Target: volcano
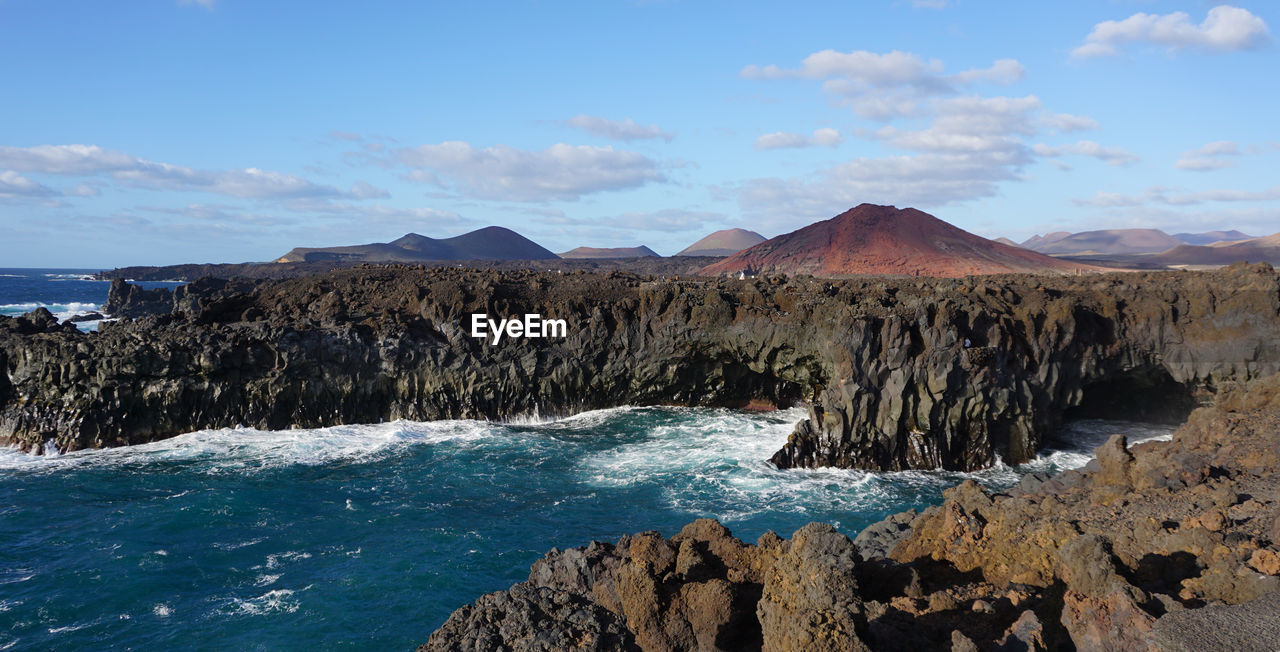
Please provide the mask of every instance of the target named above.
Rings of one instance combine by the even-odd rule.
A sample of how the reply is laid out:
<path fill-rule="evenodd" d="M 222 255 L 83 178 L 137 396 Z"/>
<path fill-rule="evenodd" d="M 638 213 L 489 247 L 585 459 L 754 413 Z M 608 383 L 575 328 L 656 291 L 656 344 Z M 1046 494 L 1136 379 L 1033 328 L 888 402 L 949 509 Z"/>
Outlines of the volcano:
<path fill-rule="evenodd" d="M 767 240 L 763 236 L 753 231 L 738 228 L 717 231 L 706 236 L 674 255 L 677 256 L 728 256 Z"/>
<path fill-rule="evenodd" d="M 868 204 L 862 204 L 837 216 L 771 239 L 703 268 L 702 273 L 709 275 L 778 273 L 829 276 L 876 274 L 941 277 L 1007 273 L 1069 274 L 1100 269 L 989 240 L 963 230 L 920 210 Z"/>

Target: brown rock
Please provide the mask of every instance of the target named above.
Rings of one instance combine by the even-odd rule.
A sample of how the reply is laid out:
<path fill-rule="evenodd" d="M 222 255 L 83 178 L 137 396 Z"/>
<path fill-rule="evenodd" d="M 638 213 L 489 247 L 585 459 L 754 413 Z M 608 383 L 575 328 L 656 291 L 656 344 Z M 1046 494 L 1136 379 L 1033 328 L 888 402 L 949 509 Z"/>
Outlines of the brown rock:
<path fill-rule="evenodd" d="M 1249 560 L 1249 566 L 1261 573 L 1269 575 L 1280 575 L 1280 554 L 1268 549 L 1260 549 L 1253 552 Z"/>
<path fill-rule="evenodd" d="M 1101 470 L 1096 474 L 1095 482 L 1099 484 L 1126 488 L 1131 486 L 1130 471 L 1134 461 L 1132 454 L 1128 451 L 1126 437 L 1122 435 L 1112 435 L 1104 444 L 1096 449 L 1095 454 Z"/>
<path fill-rule="evenodd" d="M 1045 640 L 1045 633 L 1044 626 L 1033 610 L 1024 610 L 1020 616 L 1009 628 L 1004 635 L 997 643 L 997 650 L 1016 650 L 1034 652 L 1042 652 L 1048 649 Z"/>
<path fill-rule="evenodd" d="M 951 595 L 945 591 L 939 591 L 930 595 L 928 600 L 929 610 L 934 612 L 949 611 L 960 608 L 959 602 Z"/>
<path fill-rule="evenodd" d="M 1105 651 L 1158 650 L 1147 641 L 1156 619 L 1139 607 L 1125 590 L 1116 590 L 1101 598 L 1091 597 L 1069 590 L 1064 594 L 1064 605 L 1061 621 L 1078 649 Z"/>
<path fill-rule="evenodd" d="M 767 652 L 861 650 L 868 649 L 860 637 L 859 630 L 865 628 L 865 617 L 855 578 L 859 558 L 852 541 L 829 525 L 812 523 L 796 532 L 787 550 L 777 561 L 767 577 L 757 611 L 763 637 L 763 649 Z"/>
<path fill-rule="evenodd" d="M 975 642 L 958 630 L 953 630 L 951 637 L 951 648 L 952 652 L 978 652 L 979 649 Z"/>

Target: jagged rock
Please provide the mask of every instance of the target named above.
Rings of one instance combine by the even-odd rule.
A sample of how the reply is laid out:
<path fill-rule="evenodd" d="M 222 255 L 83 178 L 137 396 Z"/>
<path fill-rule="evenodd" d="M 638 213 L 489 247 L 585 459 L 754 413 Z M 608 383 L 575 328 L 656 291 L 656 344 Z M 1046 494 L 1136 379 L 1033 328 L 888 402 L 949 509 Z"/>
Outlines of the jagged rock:
<path fill-rule="evenodd" d="M 1131 467 L 1133 463 L 1133 457 L 1127 449 L 1127 439 L 1122 435 L 1113 435 L 1101 446 L 1095 452 L 1095 456 L 1100 468 L 1095 477 L 1095 484 L 1107 486 L 1126 488 L 1132 486 L 1129 477 Z"/>
<path fill-rule="evenodd" d="M 1058 552 L 1058 575 L 1064 582 L 1067 588 L 1086 597 L 1100 598 L 1129 585 L 1118 573 L 1109 545 L 1105 539 L 1097 535 L 1081 535 L 1066 543 Z"/>
<path fill-rule="evenodd" d="M 639 651 L 633 637 L 614 614 L 577 595 L 549 588 L 517 584 L 510 589 L 485 595 L 472 604 L 455 611 L 441 628 L 431 635 L 427 643 L 417 648 L 421 652 L 470 651 L 474 650 L 569 651 Z"/>
<path fill-rule="evenodd" d="M 1004 635 L 997 643 L 995 649 L 1000 651 L 1017 652 L 1043 652 L 1049 649 L 1045 641 L 1045 627 L 1033 610 L 1024 610 L 1020 616 L 1009 628 Z"/>
<path fill-rule="evenodd" d="M 1100 598 L 1090 597 L 1071 591 L 1065 592 L 1062 623 L 1079 649 L 1104 651 L 1157 650 L 1149 642 L 1149 636 L 1156 619 L 1146 612 L 1124 590 L 1116 590 Z"/>
<path fill-rule="evenodd" d="M 813 523 L 796 532 L 787 550 L 777 561 L 767 576 L 757 611 L 762 630 L 764 651 L 824 651 L 869 649 L 861 641 L 859 630 L 865 630 L 866 624 L 855 578 L 859 557 L 853 542 L 829 525 Z"/>
<path fill-rule="evenodd" d="M 952 631 L 951 648 L 952 652 L 978 652 L 979 650 L 975 642 L 958 630 Z"/>
<path fill-rule="evenodd" d="M 854 539 L 854 543 L 863 559 L 882 558 L 887 558 L 894 547 L 910 534 L 911 524 L 918 515 L 917 510 L 912 509 L 904 512 L 892 514 L 883 519 L 864 528 Z"/>

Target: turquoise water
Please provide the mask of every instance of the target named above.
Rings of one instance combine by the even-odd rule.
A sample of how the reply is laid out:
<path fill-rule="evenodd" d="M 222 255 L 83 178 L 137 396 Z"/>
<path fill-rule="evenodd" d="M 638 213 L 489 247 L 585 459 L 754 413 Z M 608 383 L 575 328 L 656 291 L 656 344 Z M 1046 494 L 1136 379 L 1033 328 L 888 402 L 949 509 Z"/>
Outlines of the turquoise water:
<path fill-rule="evenodd" d="M 527 578 L 528 566 L 550 548 L 576 546 L 651 528 L 670 535 L 695 517 L 717 517 L 748 542 L 770 529 L 789 535 L 808 521 L 829 521 L 849 534 L 893 511 L 939 503 L 941 490 L 968 476 L 994 486 L 1009 486 L 1023 473 L 1076 467 L 1111 432 L 1124 431 L 1132 440 L 1169 435 L 1170 429 L 1113 422 L 1080 422 L 1067 435 L 1075 444 L 1018 468 L 999 467 L 971 475 L 939 472 L 877 473 L 834 470 L 777 470 L 764 461 L 783 444 L 803 409 L 758 413 L 718 409 L 660 407 L 607 409 L 556 421 L 499 424 L 479 421 L 405 422 L 277 431 L 244 429 L 201 431 L 146 445 L 38 458 L 0 448 L 0 649 L 405 649 L 422 642 L 454 609 L 482 594 Z"/>

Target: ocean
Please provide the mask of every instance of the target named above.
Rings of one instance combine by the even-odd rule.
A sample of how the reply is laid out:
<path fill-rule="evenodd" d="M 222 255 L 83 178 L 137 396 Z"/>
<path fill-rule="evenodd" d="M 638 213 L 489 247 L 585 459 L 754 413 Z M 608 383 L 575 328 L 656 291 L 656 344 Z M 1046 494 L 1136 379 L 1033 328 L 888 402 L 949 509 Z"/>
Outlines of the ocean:
<path fill-rule="evenodd" d="M 243 428 L 200 431 L 145 445 L 40 457 L 0 448 L 0 649 L 407 649 L 425 641 L 453 610 L 481 595 L 526 579 L 529 566 L 551 548 L 578 546 L 643 530 L 657 530 L 669 536 L 697 517 L 717 517 L 746 542 L 771 529 L 785 536 L 812 520 L 830 522 L 850 536 L 889 513 L 940 503 L 942 490 L 970 476 L 991 487 L 1009 487 L 1023 474 L 1079 467 L 1110 434 L 1123 431 L 1131 441 L 1171 436 L 1170 427 L 1114 421 L 1076 421 L 1064 438 L 1074 443 L 1018 467 L 1001 466 L 975 473 L 927 472 L 876 473 L 848 470 L 779 470 L 764 461 L 785 442 L 803 408 L 761 413 L 710 408 L 618 407 L 555 420 L 399 422 L 276 431 Z M 0 312 L 14 315 L 44 304 L 60 316 L 96 309 L 106 300 L 107 283 L 85 280 L 87 270 L 0 270 Z"/>

